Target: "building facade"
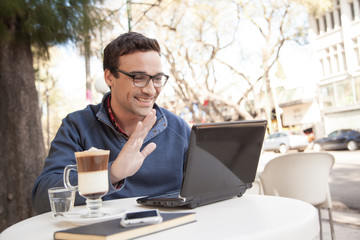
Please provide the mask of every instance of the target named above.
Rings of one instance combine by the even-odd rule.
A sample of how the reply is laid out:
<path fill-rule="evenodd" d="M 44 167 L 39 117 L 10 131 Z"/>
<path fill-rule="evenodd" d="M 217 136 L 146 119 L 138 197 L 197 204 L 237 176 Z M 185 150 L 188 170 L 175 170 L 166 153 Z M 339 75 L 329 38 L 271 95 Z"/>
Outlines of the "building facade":
<path fill-rule="evenodd" d="M 309 20 L 311 29 L 309 34 L 310 42 L 316 52 L 321 72 L 318 81 L 318 100 L 321 112 L 321 121 L 324 127 L 324 133 L 327 134 L 334 130 L 345 128 L 350 128 L 360 130 L 360 0 L 335 0 L 331 10 L 319 17 L 311 16 Z"/>

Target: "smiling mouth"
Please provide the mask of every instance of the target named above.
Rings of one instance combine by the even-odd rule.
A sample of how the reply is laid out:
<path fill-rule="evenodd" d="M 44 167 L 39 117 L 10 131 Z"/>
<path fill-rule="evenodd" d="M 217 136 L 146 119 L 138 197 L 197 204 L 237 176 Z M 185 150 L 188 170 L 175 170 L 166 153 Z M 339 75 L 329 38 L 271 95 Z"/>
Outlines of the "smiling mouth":
<path fill-rule="evenodd" d="M 148 103 L 152 101 L 154 99 L 152 98 L 146 98 L 136 97 L 137 100 L 144 103 Z"/>

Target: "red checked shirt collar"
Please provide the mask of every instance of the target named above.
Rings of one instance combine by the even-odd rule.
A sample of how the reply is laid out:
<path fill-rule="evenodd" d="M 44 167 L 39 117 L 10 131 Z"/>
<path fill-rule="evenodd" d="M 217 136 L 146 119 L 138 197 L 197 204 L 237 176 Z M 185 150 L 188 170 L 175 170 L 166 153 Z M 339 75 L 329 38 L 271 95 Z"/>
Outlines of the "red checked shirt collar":
<path fill-rule="evenodd" d="M 112 123 L 112 124 L 116 130 L 122 134 L 127 138 L 129 137 L 120 127 L 115 118 L 111 107 L 111 94 L 109 94 L 106 101 L 107 102 L 106 107 L 107 105 L 107 109 L 108 115 Z"/>
<path fill-rule="evenodd" d="M 129 138 L 127 134 L 126 134 L 122 131 L 113 114 L 113 112 L 111 108 L 111 94 L 109 94 L 105 102 L 106 102 L 106 104 L 108 115 L 112 123 L 112 124 L 117 131 L 121 133 L 124 137 L 128 139 Z M 114 188 L 119 189 L 123 186 L 124 182 L 124 179 L 120 181 L 114 184 L 113 183 Z"/>

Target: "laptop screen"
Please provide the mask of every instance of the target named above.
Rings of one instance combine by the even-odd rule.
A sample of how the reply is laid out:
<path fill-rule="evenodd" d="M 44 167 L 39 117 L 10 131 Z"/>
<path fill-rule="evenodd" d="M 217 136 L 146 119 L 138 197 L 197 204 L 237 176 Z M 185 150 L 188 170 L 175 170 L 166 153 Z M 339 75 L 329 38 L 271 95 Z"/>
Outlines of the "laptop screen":
<path fill-rule="evenodd" d="M 190 199 L 197 196 L 201 196 L 205 197 L 214 195 L 229 194 L 242 195 L 245 190 L 250 187 L 255 178 L 259 159 L 266 129 L 266 120 L 255 120 L 251 121 L 224 122 L 220 123 L 193 125 L 192 132 L 188 150 L 187 160 L 184 171 L 184 175 L 181 192 L 181 196 Z"/>

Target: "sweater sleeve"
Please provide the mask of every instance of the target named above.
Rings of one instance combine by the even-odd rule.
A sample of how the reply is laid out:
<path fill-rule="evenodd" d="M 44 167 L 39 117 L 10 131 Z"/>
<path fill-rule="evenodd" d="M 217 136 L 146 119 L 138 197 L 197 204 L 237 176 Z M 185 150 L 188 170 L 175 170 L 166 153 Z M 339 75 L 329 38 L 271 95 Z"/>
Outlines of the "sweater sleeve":
<path fill-rule="evenodd" d="M 65 166 L 77 164 L 76 163 L 74 152 L 84 150 L 81 146 L 78 131 L 69 118 L 65 118 L 62 123 L 53 141 L 52 141 L 48 157 L 46 158 L 42 172 L 35 181 L 32 192 L 32 204 L 37 213 L 41 213 L 50 211 L 50 207 L 48 195 L 48 189 L 52 187 L 64 187 L 63 178 L 63 174 Z M 72 185 L 77 185 L 77 173 L 74 171 L 70 171 L 70 181 Z M 75 205 L 83 204 L 86 201 L 76 193 Z"/>

